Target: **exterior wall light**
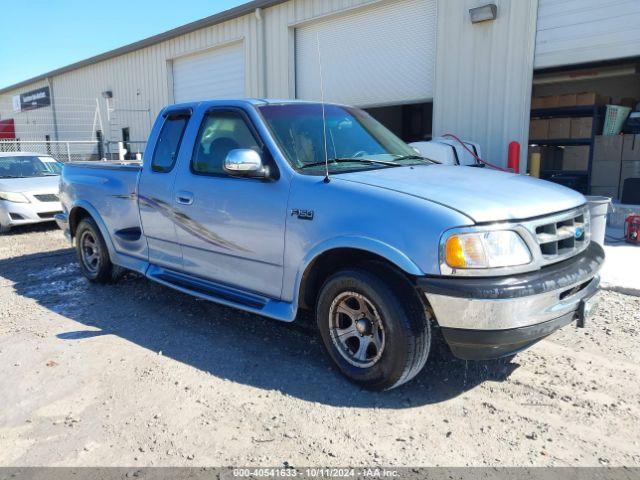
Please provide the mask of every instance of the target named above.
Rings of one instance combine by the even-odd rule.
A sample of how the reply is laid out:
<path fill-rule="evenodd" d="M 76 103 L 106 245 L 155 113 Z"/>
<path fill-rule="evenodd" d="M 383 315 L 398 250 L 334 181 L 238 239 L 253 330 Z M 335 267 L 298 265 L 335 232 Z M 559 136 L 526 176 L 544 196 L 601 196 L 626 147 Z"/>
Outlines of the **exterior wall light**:
<path fill-rule="evenodd" d="M 472 24 L 478 23 L 486 21 L 491 21 L 497 19 L 497 6 L 494 4 L 488 4 L 483 6 L 475 8 L 470 9 L 469 12 Z"/>

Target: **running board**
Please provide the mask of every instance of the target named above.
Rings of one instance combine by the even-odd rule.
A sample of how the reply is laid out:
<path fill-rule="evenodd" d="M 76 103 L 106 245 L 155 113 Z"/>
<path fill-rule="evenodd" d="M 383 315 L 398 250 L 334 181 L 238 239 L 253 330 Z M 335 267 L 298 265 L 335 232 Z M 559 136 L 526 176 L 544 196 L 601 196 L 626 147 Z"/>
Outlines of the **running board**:
<path fill-rule="evenodd" d="M 166 269 L 155 265 L 150 265 L 145 275 L 150 279 L 164 285 L 187 294 L 208 300 L 213 302 L 287 322 L 295 320 L 295 312 L 291 303 L 272 299 L 200 278 Z"/>

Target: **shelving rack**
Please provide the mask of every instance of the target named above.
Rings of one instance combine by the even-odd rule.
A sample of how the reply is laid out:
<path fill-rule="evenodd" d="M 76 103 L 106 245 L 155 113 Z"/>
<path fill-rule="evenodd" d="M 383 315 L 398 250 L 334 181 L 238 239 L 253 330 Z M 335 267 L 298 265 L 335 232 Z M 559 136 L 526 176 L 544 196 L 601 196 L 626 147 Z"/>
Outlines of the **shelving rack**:
<path fill-rule="evenodd" d="M 596 135 L 600 134 L 604 125 L 606 107 L 594 105 L 594 106 L 558 107 L 557 108 L 537 109 L 531 110 L 531 118 L 549 119 L 556 118 L 587 117 L 593 117 L 593 122 L 591 136 L 587 138 L 577 139 L 573 138 L 559 139 L 529 139 L 529 145 L 548 146 L 564 147 L 565 146 L 590 146 L 588 166 L 587 171 L 549 170 L 541 170 L 540 177 L 551 181 L 557 180 L 562 176 L 568 175 L 577 177 L 586 176 L 586 191 L 582 192 L 586 194 L 590 193 L 591 185 L 591 178 L 595 139 Z"/>

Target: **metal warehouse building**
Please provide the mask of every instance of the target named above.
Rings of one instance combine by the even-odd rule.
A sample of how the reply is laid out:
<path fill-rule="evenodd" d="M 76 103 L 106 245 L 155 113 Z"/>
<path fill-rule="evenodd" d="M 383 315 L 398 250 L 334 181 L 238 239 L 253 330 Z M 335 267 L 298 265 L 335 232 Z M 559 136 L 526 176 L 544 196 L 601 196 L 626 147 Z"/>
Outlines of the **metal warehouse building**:
<path fill-rule="evenodd" d="M 140 151 L 156 114 L 166 104 L 198 99 L 240 97 L 319 99 L 318 39 L 321 47 L 327 101 L 346 103 L 364 107 L 404 139 L 412 141 L 451 132 L 480 143 L 488 160 L 505 165 L 509 141 L 528 143 L 532 92 L 550 93 L 570 91 L 577 78 L 584 82 L 604 82 L 605 88 L 625 91 L 619 95 L 640 98 L 640 89 L 635 62 L 640 55 L 640 0 L 493 0 L 491 4 L 481 0 L 258 0 L 0 90 L 0 139 L 19 141 L 25 151 L 30 142 L 39 142 L 63 157 L 88 156 L 102 157 L 113 142 L 124 142 L 130 152 Z M 489 13 L 490 20 L 476 22 L 469 9 L 486 7 L 476 13 Z M 524 167 L 527 157 L 524 147 L 520 164 Z M 581 77 L 571 76 L 575 72 L 584 72 Z"/>

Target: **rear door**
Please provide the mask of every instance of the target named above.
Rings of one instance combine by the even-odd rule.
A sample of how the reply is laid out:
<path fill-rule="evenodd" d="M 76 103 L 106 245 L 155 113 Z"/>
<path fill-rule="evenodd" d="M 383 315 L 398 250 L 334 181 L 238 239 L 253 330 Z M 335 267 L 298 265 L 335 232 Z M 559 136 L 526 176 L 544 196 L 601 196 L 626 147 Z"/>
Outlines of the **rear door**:
<path fill-rule="evenodd" d="M 138 191 L 138 202 L 142 227 L 149 249 L 149 261 L 154 264 L 175 269 L 182 269 L 182 253 L 178 241 L 174 219 L 173 192 L 176 175 L 175 167 L 182 142 L 191 114 L 191 110 L 183 109 L 165 112 L 156 140 L 150 139 L 154 146 L 150 161 L 146 161 L 140 176 Z"/>
<path fill-rule="evenodd" d="M 284 236 L 289 183 L 283 178 L 269 180 L 233 177 L 226 173 L 223 166 L 227 154 L 233 149 L 253 149 L 259 152 L 270 168 L 276 169 L 267 147 L 263 143 L 247 113 L 239 108 L 216 108 L 207 109 L 197 120 L 199 128 L 189 160 L 184 162 L 182 154 L 174 193 L 178 224 L 178 238 L 182 246 L 184 270 L 192 275 L 274 298 L 280 298 L 283 270 Z"/>

